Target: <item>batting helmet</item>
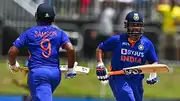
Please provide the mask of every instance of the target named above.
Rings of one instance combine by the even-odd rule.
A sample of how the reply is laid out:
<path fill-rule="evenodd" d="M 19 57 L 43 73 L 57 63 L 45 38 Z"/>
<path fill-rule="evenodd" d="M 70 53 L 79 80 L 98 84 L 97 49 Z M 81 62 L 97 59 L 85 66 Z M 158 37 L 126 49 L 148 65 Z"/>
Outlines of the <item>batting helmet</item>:
<path fill-rule="evenodd" d="M 130 36 L 141 36 L 143 33 L 144 26 L 143 28 L 144 24 L 143 26 L 143 17 L 140 13 L 136 11 L 133 11 L 127 14 L 124 22 L 125 26 L 126 29 L 127 27 L 127 34 Z"/>
<path fill-rule="evenodd" d="M 55 15 L 55 11 L 54 11 L 53 7 L 45 3 L 39 5 L 35 14 L 36 21 L 41 22 L 50 22 L 48 23 L 54 22 Z"/>

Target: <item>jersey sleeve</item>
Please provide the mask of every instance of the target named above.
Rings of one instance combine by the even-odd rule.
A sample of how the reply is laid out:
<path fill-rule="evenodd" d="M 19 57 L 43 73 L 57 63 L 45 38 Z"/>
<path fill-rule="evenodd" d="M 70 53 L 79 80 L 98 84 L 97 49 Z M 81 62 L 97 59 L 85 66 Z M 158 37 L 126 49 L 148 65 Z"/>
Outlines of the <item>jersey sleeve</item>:
<path fill-rule="evenodd" d="M 154 46 L 152 43 L 153 42 L 150 42 L 148 51 L 147 55 L 147 59 L 148 63 L 153 64 L 151 63 L 158 62 L 158 58 L 157 57 Z"/>
<path fill-rule="evenodd" d="M 61 39 L 62 39 L 60 47 L 61 46 L 62 47 L 68 42 L 70 42 L 70 40 L 66 33 L 64 32 L 62 32 L 62 36 Z"/>
<path fill-rule="evenodd" d="M 116 46 L 116 45 L 118 41 L 118 39 L 121 39 L 117 37 L 119 36 L 113 36 L 109 38 L 103 42 L 99 44 L 98 48 L 104 51 L 104 52 L 113 51 Z"/>
<path fill-rule="evenodd" d="M 22 48 L 23 46 L 27 44 L 27 32 L 22 33 L 14 42 L 13 45 L 17 48 Z"/>

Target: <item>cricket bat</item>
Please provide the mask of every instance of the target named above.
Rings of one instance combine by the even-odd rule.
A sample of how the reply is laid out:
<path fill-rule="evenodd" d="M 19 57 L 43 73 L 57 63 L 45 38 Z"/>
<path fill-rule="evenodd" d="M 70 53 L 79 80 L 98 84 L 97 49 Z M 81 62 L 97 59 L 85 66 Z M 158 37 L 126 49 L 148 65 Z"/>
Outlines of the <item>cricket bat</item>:
<path fill-rule="evenodd" d="M 74 68 L 77 74 L 88 74 L 90 72 L 90 68 L 82 66 L 77 66 L 78 63 L 76 61 L 74 64 Z M 63 72 L 67 72 L 68 70 L 68 65 L 60 65 L 60 70 Z M 23 67 L 22 70 L 26 70 L 25 71 L 29 70 L 28 67 Z"/>
<path fill-rule="evenodd" d="M 111 75 L 109 76 L 114 75 L 119 75 L 126 74 L 124 75 L 137 74 L 147 74 L 157 72 L 155 73 L 169 72 L 169 67 L 167 65 L 163 64 L 149 64 L 145 65 L 135 66 L 131 67 L 122 69 L 124 70 L 114 71 L 108 72 L 108 75 Z"/>

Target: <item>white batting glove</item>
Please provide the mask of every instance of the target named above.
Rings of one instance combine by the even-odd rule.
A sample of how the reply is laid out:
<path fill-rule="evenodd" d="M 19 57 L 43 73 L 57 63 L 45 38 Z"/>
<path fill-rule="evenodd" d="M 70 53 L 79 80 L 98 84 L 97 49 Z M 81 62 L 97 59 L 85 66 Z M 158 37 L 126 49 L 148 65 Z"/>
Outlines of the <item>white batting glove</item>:
<path fill-rule="evenodd" d="M 149 84 L 151 85 L 157 83 L 158 82 L 158 78 L 157 73 L 150 73 L 149 76 L 146 81 L 148 85 Z"/>
<path fill-rule="evenodd" d="M 16 73 L 21 70 L 19 63 L 16 61 L 15 65 L 10 65 L 8 62 L 8 67 L 12 73 Z"/>
<path fill-rule="evenodd" d="M 109 75 L 108 77 L 108 72 L 105 66 L 104 67 L 104 63 L 100 62 L 102 63 L 98 63 L 96 67 L 96 72 L 97 78 L 101 81 L 108 81 Z"/>
<path fill-rule="evenodd" d="M 68 68 L 68 70 L 65 75 L 65 78 L 70 79 L 71 78 L 75 78 L 76 77 L 76 73 L 75 69 L 78 64 L 78 62 L 76 62 L 75 61 L 74 66 L 73 68 Z"/>

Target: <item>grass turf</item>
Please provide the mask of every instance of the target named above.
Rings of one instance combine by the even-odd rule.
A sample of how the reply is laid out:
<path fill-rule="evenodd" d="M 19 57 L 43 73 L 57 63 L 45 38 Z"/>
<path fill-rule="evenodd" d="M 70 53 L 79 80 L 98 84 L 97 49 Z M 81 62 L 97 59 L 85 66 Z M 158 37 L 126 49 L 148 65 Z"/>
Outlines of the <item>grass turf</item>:
<path fill-rule="evenodd" d="M 74 79 L 69 80 L 65 79 L 64 78 L 64 73 L 62 76 L 62 80 L 60 86 L 58 86 L 58 87 L 54 94 L 56 96 L 63 96 L 82 97 L 99 97 L 112 98 L 113 96 L 111 91 L 108 85 L 105 85 L 105 91 L 102 91 L 102 86 L 103 86 L 97 79 L 95 74 L 95 70 L 93 67 L 89 75 L 76 75 L 78 76 Z M 180 94 L 179 86 L 180 84 L 180 68 L 174 68 L 174 69 L 173 73 L 161 74 L 159 74 L 159 81 L 157 84 L 153 85 L 147 85 L 144 79 L 144 94 L 145 98 L 180 98 L 179 94 Z M 22 73 L 14 74 L 13 74 L 8 70 L 7 66 L 7 62 L 4 60 L 0 60 L 0 69 L 1 67 L 0 74 L 0 94 L 16 94 L 14 95 L 28 94 L 28 91 L 23 88 L 18 87 L 14 85 L 11 81 L 13 78 L 16 79 L 17 79 L 23 82 L 24 77 Z M 87 66 L 87 63 L 84 62 L 79 64 L 81 65 Z"/>

